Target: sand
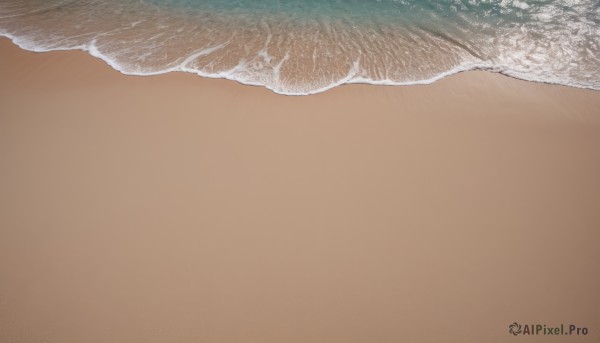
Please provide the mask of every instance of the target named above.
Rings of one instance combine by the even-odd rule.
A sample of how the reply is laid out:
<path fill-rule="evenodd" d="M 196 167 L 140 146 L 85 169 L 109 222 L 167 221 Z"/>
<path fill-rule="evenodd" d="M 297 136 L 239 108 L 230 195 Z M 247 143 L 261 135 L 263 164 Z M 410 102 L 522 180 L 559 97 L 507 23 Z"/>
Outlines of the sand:
<path fill-rule="evenodd" d="M 277 95 L 265 89 L 178 73 L 148 77 L 124 76 L 83 52 L 35 53 L 24 51 L 1 39 L 0 54 L 0 342 L 380 343 L 417 342 L 598 342 L 600 338 L 600 248 L 600 92 L 522 81 L 486 72 L 465 72 L 426 86 L 397 87 L 348 85 L 315 96 L 293 97 Z M 507 327 L 515 321 L 522 324 L 575 325 L 588 328 L 588 336 L 512 337 Z"/>

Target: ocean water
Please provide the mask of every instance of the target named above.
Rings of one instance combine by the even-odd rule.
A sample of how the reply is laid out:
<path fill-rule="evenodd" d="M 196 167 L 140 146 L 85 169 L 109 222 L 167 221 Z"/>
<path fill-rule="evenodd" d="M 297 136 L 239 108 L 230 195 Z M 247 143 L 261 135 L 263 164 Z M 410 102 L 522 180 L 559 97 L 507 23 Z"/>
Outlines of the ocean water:
<path fill-rule="evenodd" d="M 232 79 L 247 84 L 264 86 L 278 93 L 298 95 L 317 93 L 345 83 L 362 83 L 400 85 L 429 83 L 448 75 L 465 70 L 483 69 L 533 81 L 553 83 L 600 90 L 600 1 L 594 0 L 128 0 L 0 0 L 0 34 L 9 37 L 24 49 L 39 51 L 82 49 L 103 60 L 124 74 L 149 75 L 177 71 L 191 72 L 207 77 Z"/>

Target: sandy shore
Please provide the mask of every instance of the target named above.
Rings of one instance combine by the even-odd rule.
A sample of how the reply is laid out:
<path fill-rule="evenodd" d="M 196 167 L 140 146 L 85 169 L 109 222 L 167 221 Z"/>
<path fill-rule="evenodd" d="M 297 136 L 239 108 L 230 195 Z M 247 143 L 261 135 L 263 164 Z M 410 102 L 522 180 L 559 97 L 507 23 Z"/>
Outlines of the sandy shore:
<path fill-rule="evenodd" d="M 210 80 L 187 74 L 138 77 L 124 76 L 82 52 L 56 52 L 39 54 L 23 51 L 2 38 L 0 54 L 0 341 L 9 342 L 387 343 L 412 342 L 597 342 L 600 338 L 600 294 L 600 92 L 526 82 L 484 72 L 461 73 L 427 86 L 397 87 L 349 85 L 316 96 L 288 97 L 225 80 Z M 575 325 L 588 328 L 588 336 L 511 337 L 507 326 L 515 321 L 522 324 Z"/>

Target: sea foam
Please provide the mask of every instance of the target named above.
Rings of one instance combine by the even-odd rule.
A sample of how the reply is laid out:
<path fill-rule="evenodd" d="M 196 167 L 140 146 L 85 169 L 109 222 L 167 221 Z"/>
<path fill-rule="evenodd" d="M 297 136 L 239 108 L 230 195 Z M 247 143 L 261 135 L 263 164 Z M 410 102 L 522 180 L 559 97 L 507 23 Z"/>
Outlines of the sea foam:
<path fill-rule="evenodd" d="M 264 86 L 277 93 L 292 95 L 315 94 L 346 83 L 364 83 L 382 85 L 409 85 L 430 83 L 457 72 L 478 69 L 495 71 L 521 79 L 600 90 L 600 9 L 589 1 L 553 0 L 531 3 L 525 1 L 491 0 L 484 1 L 460 0 L 435 1 L 429 0 L 376 1 L 340 0 L 318 1 L 269 0 L 258 2 L 247 0 L 227 1 L 205 0 L 154 0 L 123 2 L 112 0 L 95 1 L 89 0 L 6 0 L 0 6 L 0 35 L 8 37 L 23 49 L 35 51 L 83 50 L 103 60 L 116 70 L 129 75 L 153 75 L 177 71 L 194 73 L 204 77 L 231 79 L 245 84 Z"/>

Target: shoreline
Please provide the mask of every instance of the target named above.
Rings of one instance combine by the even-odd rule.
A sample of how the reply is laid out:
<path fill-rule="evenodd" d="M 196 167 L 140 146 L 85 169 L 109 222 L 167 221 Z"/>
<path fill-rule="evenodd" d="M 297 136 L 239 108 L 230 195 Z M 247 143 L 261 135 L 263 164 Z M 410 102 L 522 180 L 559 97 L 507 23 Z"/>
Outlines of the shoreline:
<path fill-rule="evenodd" d="M 586 327 L 590 332 L 580 341 L 593 342 L 600 340 L 599 296 L 600 184 L 600 92 L 520 80 L 495 73 L 472 71 L 455 74 L 428 85 L 403 86 L 345 85 L 312 96 L 284 97 L 261 87 L 177 72 L 148 77 L 126 76 L 83 51 L 28 52 L 0 38 L 0 322 L 0 342 L 182 342 L 231 343 L 498 342 L 511 340 L 510 324 Z M 556 342 L 572 342 L 575 336 L 553 337 Z M 526 337 L 534 343 L 548 340 L 542 335 Z"/>
<path fill-rule="evenodd" d="M 54 49 L 50 50 L 30 49 L 24 47 L 24 45 L 17 42 L 19 38 L 6 33 L 0 33 L 0 39 L 6 39 L 23 50 L 35 53 L 41 53 L 71 51 L 83 52 L 92 57 L 100 60 L 116 71 L 126 76 L 154 76 L 163 75 L 171 73 L 187 73 L 207 79 L 220 79 L 234 81 L 242 85 L 261 87 L 267 89 L 275 94 L 289 96 L 305 96 L 314 95 L 326 92 L 338 87 L 346 85 L 363 85 L 386 86 L 396 87 L 399 86 L 412 86 L 429 85 L 451 76 L 467 72 L 484 72 L 497 74 L 512 78 L 516 80 L 551 85 L 596 91 L 600 92 L 600 89 L 596 89 L 592 87 L 564 84 L 557 82 L 540 80 L 512 75 L 517 73 L 509 71 L 492 71 L 493 67 L 471 66 L 472 67 L 459 66 L 441 73 L 431 78 L 415 81 L 410 81 L 400 82 L 385 80 L 369 80 L 354 76 L 339 81 L 326 87 L 306 93 L 293 93 L 279 92 L 270 86 L 263 84 L 256 84 L 225 75 L 217 75 L 205 74 L 199 71 L 193 70 L 189 70 L 181 65 L 165 70 L 157 72 L 141 73 L 130 73 L 125 71 L 113 61 L 112 61 L 97 51 L 95 45 L 92 48 L 86 47 L 67 49 Z"/>
<path fill-rule="evenodd" d="M 485 82 L 501 83 L 504 89 L 512 87 L 534 91 L 550 100 L 557 93 L 562 97 L 560 89 L 566 89 L 570 96 L 575 96 L 579 98 L 576 104 L 585 97 L 585 103 L 591 101 L 596 104 L 600 95 L 600 91 L 594 89 L 543 82 L 525 80 L 498 72 L 492 72 L 484 70 L 466 70 L 443 76 L 430 83 L 403 85 L 388 85 L 365 83 L 346 83 L 335 86 L 323 92 L 308 95 L 308 97 L 318 96 L 344 89 L 360 88 L 364 87 L 371 88 L 375 93 L 379 89 L 389 89 L 388 93 L 413 93 L 416 88 L 425 87 L 440 88 L 439 83 L 452 83 L 451 88 L 455 84 L 467 83 L 470 92 L 475 91 L 472 83 Z M 10 37 L 0 37 L 1 44 L 0 48 L 3 53 L 17 54 L 21 56 L 26 56 L 31 59 L 38 59 L 38 56 L 44 56 L 60 64 L 60 55 L 65 56 L 79 64 L 84 64 L 86 68 L 93 68 L 94 72 L 98 72 L 102 69 L 109 69 L 113 72 L 105 70 L 102 78 L 116 80 L 115 74 L 136 80 L 143 78 L 175 78 L 180 79 L 189 78 L 188 82 L 194 79 L 201 83 L 222 82 L 231 83 L 233 87 L 254 88 L 262 89 L 276 96 L 304 98 L 304 95 L 291 95 L 278 93 L 262 85 L 245 84 L 237 80 L 218 77 L 202 76 L 195 73 L 175 70 L 157 74 L 145 75 L 126 74 L 110 65 L 107 61 L 83 49 L 77 50 L 56 50 L 40 52 L 24 49 L 14 43 Z M 586 108 L 582 113 L 591 114 L 590 119 L 596 119 L 595 112 L 590 108 Z M 24 52 L 26 54 L 20 54 L 16 51 Z M 575 113 L 580 112 L 576 108 Z"/>

